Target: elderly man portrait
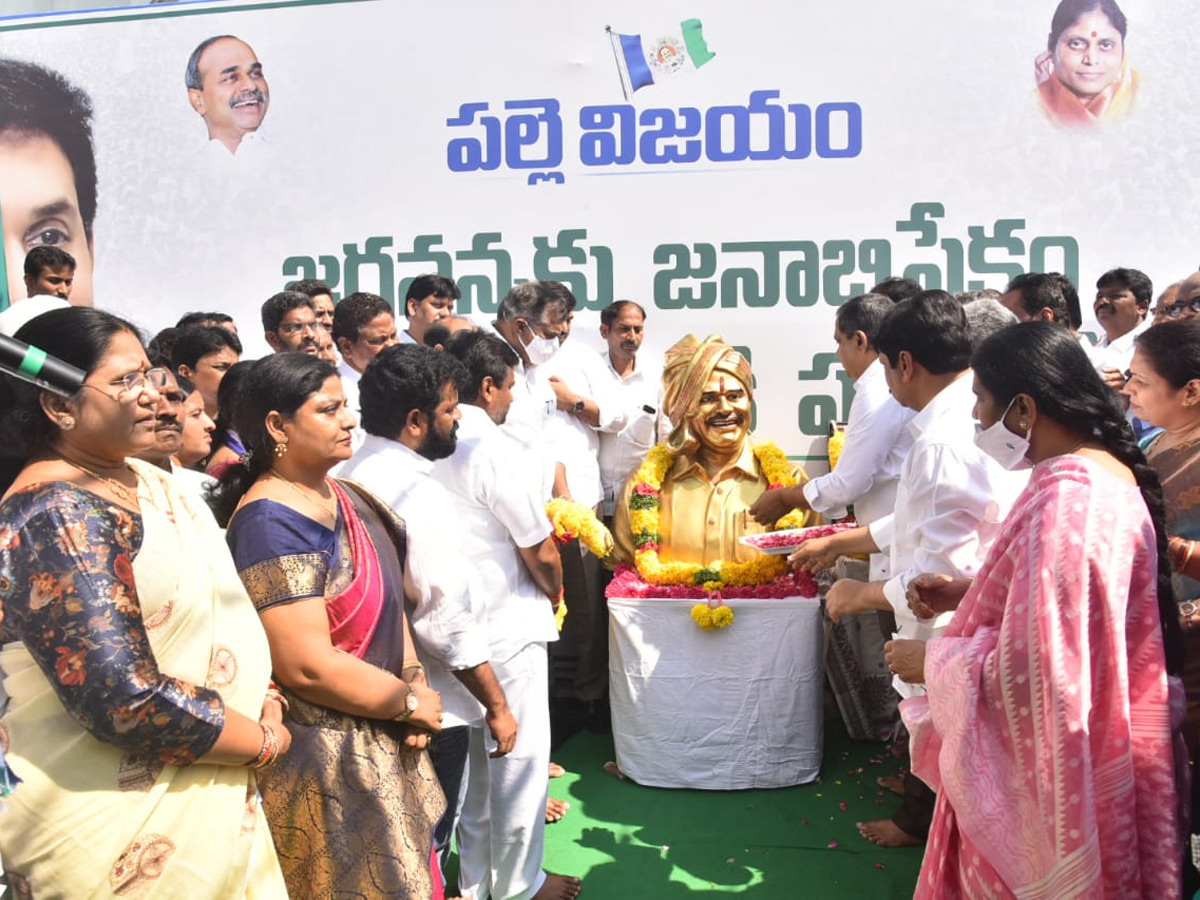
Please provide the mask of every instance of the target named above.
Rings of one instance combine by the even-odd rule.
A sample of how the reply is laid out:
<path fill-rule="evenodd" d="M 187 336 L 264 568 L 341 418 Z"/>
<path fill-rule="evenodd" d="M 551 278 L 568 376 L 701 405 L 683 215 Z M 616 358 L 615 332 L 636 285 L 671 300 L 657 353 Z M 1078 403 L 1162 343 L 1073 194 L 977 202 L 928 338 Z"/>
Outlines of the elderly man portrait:
<path fill-rule="evenodd" d="M 262 65 L 254 51 L 247 43 L 232 35 L 220 35 L 206 39 L 195 48 L 186 64 L 185 81 L 189 103 L 206 125 L 210 146 L 232 155 L 259 141 L 258 131 L 269 108 L 269 88 Z"/>

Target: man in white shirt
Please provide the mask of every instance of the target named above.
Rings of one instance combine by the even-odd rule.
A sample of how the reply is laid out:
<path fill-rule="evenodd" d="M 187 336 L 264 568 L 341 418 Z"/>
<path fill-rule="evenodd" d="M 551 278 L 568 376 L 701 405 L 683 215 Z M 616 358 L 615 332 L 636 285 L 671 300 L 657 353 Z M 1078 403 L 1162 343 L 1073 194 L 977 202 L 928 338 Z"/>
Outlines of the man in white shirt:
<path fill-rule="evenodd" d="M 611 428 L 601 429 L 599 440 L 599 460 L 602 491 L 602 515 L 609 521 L 613 516 L 616 499 L 629 475 L 638 467 L 653 444 L 665 441 L 673 425 L 662 409 L 662 359 L 655 363 L 638 356 L 644 338 L 645 310 L 632 300 L 618 300 L 601 310 L 600 332 L 608 347 L 600 357 L 617 390 L 622 415 Z"/>
<path fill-rule="evenodd" d="M 456 302 L 462 295 L 453 279 L 436 274 L 423 274 L 414 279 L 407 290 L 404 302 L 405 314 L 409 324 L 399 337 L 400 343 L 423 345 L 426 330 L 431 324 L 453 315 Z"/>
<path fill-rule="evenodd" d="M 563 595 L 561 565 L 527 454 L 500 429 L 511 407 L 517 355 L 507 343 L 486 332 L 463 331 L 449 341 L 446 351 L 460 360 L 469 372 L 462 386 L 457 452 L 435 464 L 433 476 L 454 494 L 458 530 L 457 549 L 476 566 L 486 607 L 490 663 L 520 728 L 513 750 L 503 757 L 489 757 L 482 728 L 471 729 L 467 789 L 459 828 L 460 868 L 459 890 L 465 897 L 547 900 L 574 897 L 579 891 L 578 879 L 542 871 L 550 741 L 546 644 L 558 638 L 552 611 Z"/>
<path fill-rule="evenodd" d="M 569 340 L 576 298 L 562 282 L 542 281 L 537 285 L 552 296 L 560 297 L 567 308 L 566 330 L 559 335 L 560 348 L 549 360 L 533 369 L 533 379 L 549 385 L 556 395 L 556 408 L 550 418 L 546 434 L 556 463 L 561 463 L 552 493 L 557 497 L 567 497 L 598 512 L 602 497 L 599 463 L 600 429 L 618 428 L 623 417 L 616 390 L 599 356 L 582 342 Z M 561 545 L 565 598 L 569 611 L 560 640 L 552 650 L 556 668 L 564 667 L 571 671 L 571 696 L 587 706 L 588 725 L 605 731 L 610 725 L 606 700 L 608 685 L 608 631 L 601 562 L 577 539 Z"/>
<path fill-rule="evenodd" d="M 835 622 L 844 614 L 872 609 L 890 609 L 896 616 L 899 637 L 925 641 L 943 632 L 953 613 L 919 621 L 908 607 L 906 596 L 909 581 L 926 572 L 960 577 L 975 575 L 1010 508 L 1027 480 L 1027 473 L 1006 471 L 974 444 L 972 376 L 968 367 L 971 347 L 965 314 L 959 302 L 943 291 L 927 291 L 894 306 L 882 325 L 876 339 L 888 386 L 897 402 L 917 412 L 907 426 L 915 439 L 901 469 L 893 514 L 862 528 L 805 543 L 793 556 L 794 561 L 816 569 L 830 564 L 838 556 L 890 547 L 891 575 L 886 581 L 862 582 L 840 579 L 830 588 L 826 601 L 827 612 Z M 934 794 L 911 774 L 904 778 L 905 804 L 892 819 L 858 824 L 863 837 L 887 847 L 923 844 L 932 816 Z M 903 697 L 924 689 L 896 679 L 892 684 Z"/>
<path fill-rule="evenodd" d="M 848 375 L 854 379 L 855 394 L 848 418 L 844 446 L 835 470 L 797 486 L 766 491 L 749 510 L 757 521 L 771 524 L 795 508 L 816 510 L 830 520 L 845 517 L 852 505 L 857 524 L 867 526 L 893 513 L 901 466 L 914 440 L 907 426 L 914 414 L 891 397 L 874 339 L 894 304 L 889 297 L 870 293 L 852 299 L 838 309 L 834 330 L 837 357 Z M 895 732 L 899 696 L 890 689 L 891 676 L 883 648 L 896 629 L 890 610 L 877 609 L 849 615 L 828 629 L 826 672 L 849 734 L 860 739 L 885 739 Z M 871 553 L 869 567 L 850 559 L 838 562 L 839 575 L 874 581 L 888 579 L 890 572 L 888 553 Z"/>
<path fill-rule="evenodd" d="M 794 508 L 813 509 L 829 519 L 843 518 L 853 505 L 857 524 L 867 526 L 893 513 L 901 466 L 914 440 L 907 426 L 915 412 L 900 405 L 891 395 L 874 340 L 885 318 L 896 306 L 884 295 L 867 294 L 852 299 L 838 309 L 834 331 L 837 357 L 848 375 L 854 379 L 855 394 L 845 433 L 845 443 L 835 471 L 813 479 L 804 484 L 765 492 L 749 511 L 758 522 L 773 523 Z M 888 577 L 887 554 L 877 553 L 871 559 L 871 580 L 879 580 Z"/>
<path fill-rule="evenodd" d="M 342 382 L 347 406 L 356 418 L 360 418 L 359 381 L 370 362 L 384 349 L 397 343 L 397 330 L 390 303 L 380 296 L 366 292 L 357 292 L 342 299 L 333 311 L 332 334 L 341 358 L 337 370 Z"/>
<path fill-rule="evenodd" d="M 1148 314 L 1153 294 L 1151 279 L 1139 270 L 1126 268 L 1116 268 L 1104 273 L 1096 282 L 1097 292 L 1093 307 L 1096 318 L 1106 333 L 1092 350 L 1092 360 L 1103 380 L 1118 392 L 1124 385 L 1126 372 L 1131 362 L 1137 337 L 1154 323 Z"/>
<path fill-rule="evenodd" d="M 492 324 L 495 334 L 504 340 L 519 358 L 515 367 L 512 405 L 501 429 L 527 453 L 538 458 L 541 500 L 550 500 L 556 482 L 563 483 L 565 468 L 557 457 L 557 451 L 547 441 L 546 433 L 558 404 L 558 399 L 548 379 L 536 376 L 536 369 L 554 357 L 561 347 L 561 340 L 568 332 L 568 305 L 560 295 L 544 290 L 538 282 L 527 282 L 513 287 L 498 305 L 496 320 Z"/>
<path fill-rule="evenodd" d="M 518 726 L 489 662 L 486 602 L 472 564 L 461 552 L 454 497 L 430 475 L 435 461 L 450 456 L 456 448 L 459 413 L 457 383 L 466 374 L 456 358 L 424 347 L 404 346 L 385 347 L 367 368 L 360 383 L 361 425 L 368 435 L 341 475 L 365 486 L 405 520 L 407 541 L 404 589 L 410 624 L 429 685 L 442 693 L 443 728 L 431 743 L 430 753 L 447 801 L 447 810 L 435 832 L 435 846 L 444 870 L 449 859 L 451 839 L 462 802 L 470 726 L 486 726 L 496 744 L 495 757 L 503 756 L 514 748 Z"/>

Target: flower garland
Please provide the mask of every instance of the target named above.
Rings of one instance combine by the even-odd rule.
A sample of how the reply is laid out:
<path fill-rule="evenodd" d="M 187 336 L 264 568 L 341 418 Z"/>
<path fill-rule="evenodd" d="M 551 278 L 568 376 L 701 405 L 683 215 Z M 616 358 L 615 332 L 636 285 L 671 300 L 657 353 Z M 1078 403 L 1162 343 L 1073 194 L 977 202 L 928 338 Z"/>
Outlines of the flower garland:
<path fill-rule="evenodd" d="M 720 605 L 720 591 L 725 588 L 767 584 L 787 572 L 785 557 L 763 555 L 746 562 L 718 560 L 705 564 L 660 561 L 658 555 L 660 543 L 659 516 L 662 483 L 675 461 L 675 455 L 662 443 L 650 450 L 635 475 L 633 492 L 630 497 L 630 522 L 635 548 L 635 565 L 644 582 L 658 586 L 683 585 L 702 587 L 709 595 L 709 604 L 698 604 L 692 611 L 692 618 L 703 628 L 725 627 L 733 620 L 733 611 Z M 754 453 L 772 490 L 797 484 L 785 454 L 774 444 L 769 442 L 754 446 Z M 803 526 L 807 514 L 794 510 L 774 524 L 773 530 Z"/>
<path fill-rule="evenodd" d="M 612 555 L 615 545 L 610 531 L 596 516 L 593 510 L 577 502 L 563 498 L 555 498 L 545 504 L 544 510 L 552 526 L 556 542 L 563 544 L 577 537 L 592 554 L 602 560 Z M 559 632 L 562 631 L 567 611 L 566 600 L 561 598 L 555 612 L 555 621 Z"/>
<path fill-rule="evenodd" d="M 844 447 L 845 441 L 845 430 L 837 430 L 829 437 L 827 453 L 831 472 L 835 470 Z"/>
<path fill-rule="evenodd" d="M 592 509 L 572 500 L 561 498 L 554 498 L 545 504 L 545 512 L 553 527 L 556 541 L 565 543 L 577 537 L 592 554 L 601 560 L 610 556 L 614 549 L 614 542 L 610 531 L 597 517 Z"/>

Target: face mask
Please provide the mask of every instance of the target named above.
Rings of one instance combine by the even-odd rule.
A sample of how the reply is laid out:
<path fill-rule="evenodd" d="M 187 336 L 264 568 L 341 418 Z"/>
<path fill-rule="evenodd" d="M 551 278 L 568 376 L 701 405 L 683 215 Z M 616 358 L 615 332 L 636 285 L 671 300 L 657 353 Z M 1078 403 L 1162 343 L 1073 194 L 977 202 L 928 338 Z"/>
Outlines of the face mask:
<path fill-rule="evenodd" d="M 973 439 L 976 445 L 1005 469 L 1010 471 L 1032 467 L 1025 458 L 1030 446 L 1028 439 L 1009 430 L 1004 424 L 1004 420 L 1015 401 L 1015 396 L 1002 415 L 993 425 L 984 430 L 979 422 L 975 423 L 976 433 Z"/>
<path fill-rule="evenodd" d="M 561 345 L 557 338 L 544 338 L 539 335 L 527 324 L 533 336 L 529 342 L 521 341 L 529 358 L 530 365 L 535 366 L 543 364 L 553 357 Z"/>

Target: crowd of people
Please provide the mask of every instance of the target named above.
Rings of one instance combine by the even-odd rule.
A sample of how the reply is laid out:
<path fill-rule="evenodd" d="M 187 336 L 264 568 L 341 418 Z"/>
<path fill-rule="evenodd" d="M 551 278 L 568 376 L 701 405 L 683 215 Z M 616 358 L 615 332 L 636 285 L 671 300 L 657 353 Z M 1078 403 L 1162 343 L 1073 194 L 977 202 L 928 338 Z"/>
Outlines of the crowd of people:
<path fill-rule="evenodd" d="M 362 291 L 339 299 L 322 281 L 296 281 L 261 305 L 266 358 L 245 361 L 237 324 L 223 312 L 193 312 L 147 341 L 133 323 L 98 309 L 70 306 L 72 258 L 37 250 L 26 263 L 27 298 L 0 316 L 0 330 L 84 371 L 83 386 L 68 397 L 7 376 L 0 383 L 0 587 L 6 805 L 0 816 L 0 857 L 13 895 L 378 896 L 567 900 L 582 892 L 580 878 L 548 872 L 543 829 L 566 809 L 550 796 L 551 696 L 567 697 L 593 724 L 607 719 L 607 571 L 581 541 L 556 542 L 544 504 L 568 497 L 610 522 L 630 474 L 690 409 L 662 391 L 662 362 L 640 353 L 648 314 L 630 299 L 601 310 L 602 353 L 570 338 L 576 302 L 566 285 L 545 280 L 513 286 L 488 324 L 453 316 L 458 286 L 437 274 L 410 282 L 401 329 L 387 300 Z M 917 896 L 1170 897 L 1192 890 L 1190 761 L 1200 750 L 1200 328 L 1200 272 L 1154 296 L 1150 278 L 1130 268 L 1101 275 L 1093 309 L 1104 334 L 1094 347 L 1085 337 L 1077 288 L 1058 273 L 1020 275 L 1005 290 L 953 295 L 894 277 L 838 308 L 832 337 L 856 392 L 836 469 L 757 496 L 746 514 L 764 524 L 801 509 L 857 526 L 803 543 L 788 560 L 795 568 L 838 572 L 823 601 L 834 631 L 857 621 L 856 641 L 829 641 L 829 675 L 852 737 L 887 739 L 912 766 L 880 783 L 904 797 L 896 816 L 859 825 L 864 839 L 888 846 L 926 845 Z M 709 484 L 742 477 L 733 465 L 689 475 Z M 459 855 L 457 884 L 444 883 L 453 840 Z"/>

